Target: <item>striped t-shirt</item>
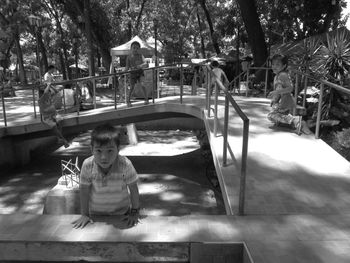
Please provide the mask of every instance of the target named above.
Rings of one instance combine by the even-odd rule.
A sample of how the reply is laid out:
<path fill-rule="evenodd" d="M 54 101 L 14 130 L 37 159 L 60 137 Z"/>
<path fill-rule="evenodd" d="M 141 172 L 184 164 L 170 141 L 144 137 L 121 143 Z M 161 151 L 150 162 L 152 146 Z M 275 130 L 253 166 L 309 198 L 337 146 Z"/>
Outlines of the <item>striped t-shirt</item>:
<path fill-rule="evenodd" d="M 80 174 L 80 184 L 90 186 L 90 195 L 89 204 L 90 214 L 105 214 L 109 215 L 118 214 L 118 215 L 126 213 L 130 206 L 130 199 L 127 185 L 137 182 L 138 176 L 130 160 L 126 157 L 118 155 L 109 172 L 105 175 L 94 161 L 94 157 L 92 156 L 84 160 Z"/>

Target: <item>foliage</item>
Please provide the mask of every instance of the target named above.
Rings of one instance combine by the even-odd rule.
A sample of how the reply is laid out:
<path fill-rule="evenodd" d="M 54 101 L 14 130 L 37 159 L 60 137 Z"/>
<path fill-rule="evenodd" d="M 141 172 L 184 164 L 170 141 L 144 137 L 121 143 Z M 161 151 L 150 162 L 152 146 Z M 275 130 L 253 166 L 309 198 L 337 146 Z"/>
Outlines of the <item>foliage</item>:
<path fill-rule="evenodd" d="M 337 83 L 342 84 L 344 79 L 347 75 L 350 68 L 350 36 L 347 31 L 343 30 L 344 31 L 338 31 L 334 36 L 326 35 L 326 42 L 322 46 L 320 50 L 321 59 L 324 63 L 324 70 L 326 78 L 332 81 Z"/>
<path fill-rule="evenodd" d="M 348 128 L 346 129 L 341 130 L 343 131 L 337 132 L 337 139 L 339 143 L 342 147 L 350 149 L 350 128 Z"/>
<path fill-rule="evenodd" d="M 226 52 L 235 48 L 237 43 L 237 35 L 240 31 L 240 40 L 244 47 L 248 39 L 235 1 L 221 0 L 181 0 L 177 1 L 161 0 L 90 0 L 91 21 L 93 36 L 93 46 L 102 56 L 105 63 L 109 62 L 109 48 L 121 44 L 129 40 L 131 36 L 138 35 L 142 38 L 147 39 L 154 36 L 155 25 L 157 25 L 157 38 L 162 43 L 165 50 L 171 51 L 174 57 L 181 58 L 186 52 L 192 56 L 210 56 L 214 51 L 213 38 L 217 39 L 220 49 Z M 48 61 L 60 67 L 61 58 L 59 54 L 60 50 L 65 54 L 63 63 L 71 63 L 74 59 L 74 49 L 73 40 L 78 43 L 79 55 L 82 59 L 87 52 L 87 45 L 84 33 L 84 0 L 27 0 L 0 0 L 0 27 L 9 37 L 4 40 L 6 47 L 1 50 L 7 58 L 7 62 L 1 60 L 5 67 L 9 67 L 10 55 L 13 62 L 17 61 L 18 51 L 13 43 L 14 33 L 18 30 L 21 46 L 23 50 L 24 61 L 35 64 L 36 36 L 36 30 L 28 24 L 28 17 L 31 13 L 46 21 L 39 31 L 42 42 L 41 51 L 43 55 L 47 53 Z M 345 7 L 345 0 L 336 0 L 337 5 L 333 6 L 329 0 L 306 1 L 277 1 L 264 0 L 256 2 L 261 23 L 264 29 L 266 38 L 270 44 L 283 40 L 299 39 L 337 27 L 346 21 L 340 21 L 340 10 Z M 210 32 L 207 19 L 201 4 L 205 3 L 211 19 L 214 31 Z M 56 32 L 61 25 L 62 32 Z M 57 14 L 59 19 L 53 19 Z"/>
<path fill-rule="evenodd" d="M 284 40 L 285 42 L 293 40 L 300 40 L 308 37 L 326 32 L 344 25 L 346 21 L 341 21 L 341 10 L 346 7 L 346 0 L 337 0 L 335 4 L 331 3 L 334 1 L 326 0 L 303 1 L 295 0 L 286 1 L 278 0 L 273 1 L 265 0 L 262 1 L 256 1 L 258 7 L 258 11 L 261 15 L 262 24 L 265 26 L 265 30 L 271 44 Z"/>

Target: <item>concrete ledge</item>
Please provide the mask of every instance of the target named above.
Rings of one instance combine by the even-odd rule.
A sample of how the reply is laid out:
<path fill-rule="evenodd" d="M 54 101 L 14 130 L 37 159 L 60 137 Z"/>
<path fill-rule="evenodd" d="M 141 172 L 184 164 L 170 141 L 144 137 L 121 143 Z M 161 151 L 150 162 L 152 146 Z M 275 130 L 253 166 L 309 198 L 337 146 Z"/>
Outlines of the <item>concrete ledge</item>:
<path fill-rule="evenodd" d="M 132 228 L 123 228 L 120 217 L 97 217 L 95 223 L 83 229 L 74 229 L 70 223 L 79 216 L 67 215 L 63 216 L 43 215 L 20 215 L 0 215 L 0 261 L 76 261 L 80 260 L 112 262 L 190 262 L 194 263 L 213 262 L 222 262 L 253 263 L 252 258 L 244 243 L 236 239 L 240 236 L 232 235 L 235 228 L 225 216 L 216 217 L 210 216 L 203 217 L 199 216 L 183 217 L 148 217 L 143 219 L 140 224 Z M 203 261 L 203 257 L 214 259 L 221 259 L 221 261 Z M 230 233 L 221 236 L 223 230 Z M 220 224 L 223 228 L 215 229 Z M 237 261 L 226 261 L 233 258 Z"/>

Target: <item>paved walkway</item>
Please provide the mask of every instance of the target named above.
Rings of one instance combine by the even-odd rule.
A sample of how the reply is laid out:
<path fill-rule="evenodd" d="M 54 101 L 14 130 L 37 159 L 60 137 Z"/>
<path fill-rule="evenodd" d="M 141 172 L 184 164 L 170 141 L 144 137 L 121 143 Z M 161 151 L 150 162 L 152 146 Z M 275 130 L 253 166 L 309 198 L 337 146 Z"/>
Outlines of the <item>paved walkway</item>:
<path fill-rule="evenodd" d="M 269 108 L 267 99 L 237 97 L 236 99 L 250 120 L 250 129 L 247 176 L 245 216 L 235 216 L 238 201 L 239 169 L 242 134 L 241 122 L 234 112 L 230 112 L 229 140 L 237 162 L 226 167 L 217 169 L 218 174 L 228 190 L 228 205 L 235 215 L 230 216 L 146 217 L 141 224 L 132 229 L 122 230 L 117 226 L 104 221 L 95 223 L 93 227 L 79 232 L 71 229 L 70 222 L 75 216 L 32 217 L 28 216 L 21 218 L 9 215 L 0 216 L 1 225 L 6 227 L 0 228 L 0 237 L 4 243 L 16 241 L 19 245 L 26 241 L 73 241 L 79 245 L 86 241 L 99 242 L 246 242 L 255 263 L 296 262 L 350 262 L 350 166 L 348 162 L 322 141 L 306 135 L 299 136 L 285 130 L 271 130 L 266 117 Z M 218 164 L 222 163 L 222 136 L 210 135 L 211 146 Z M 204 103 L 203 98 L 193 97 L 186 97 L 183 104 L 203 107 Z M 203 112 L 208 129 L 213 130 L 213 120 L 205 116 Z M 43 225 L 47 226 L 38 233 L 37 228 Z M 219 106 L 221 122 L 223 109 Z M 162 101 L 169 106 L 169 101 Z M 53 227 L 47 227 L 53 223 Z"/>

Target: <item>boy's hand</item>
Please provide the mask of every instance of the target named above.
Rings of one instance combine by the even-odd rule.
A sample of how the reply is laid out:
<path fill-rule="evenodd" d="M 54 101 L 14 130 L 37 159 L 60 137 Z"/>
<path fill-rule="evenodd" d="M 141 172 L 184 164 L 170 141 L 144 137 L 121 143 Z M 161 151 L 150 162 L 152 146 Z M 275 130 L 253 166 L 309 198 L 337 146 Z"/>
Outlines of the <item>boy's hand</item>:
<path fill-rule="evenodd" d="M 89 217 L 85 215 L 82 215 L 80 218 L 72 222 L 73 226 L 73 228 L 84 228 L 87 224 L 91 223 L 92 225 L 93 221 L 90 217 Z"/>
<path fill-rule="evenodd" d="M 127 215 L 126 214 L 122 220 L 127 222 L 127 226 L 130 227 L 137 225 L 138 222 L 139 224 L 139 210 L 137 209 L 131 209 L 131 210 Z"/>
<path fill-rule="evenodd" d="M 267 98 L 273 98 L 271 97 L 275 96 L 275 91 L 271 91 L 268 95 Z"/>

